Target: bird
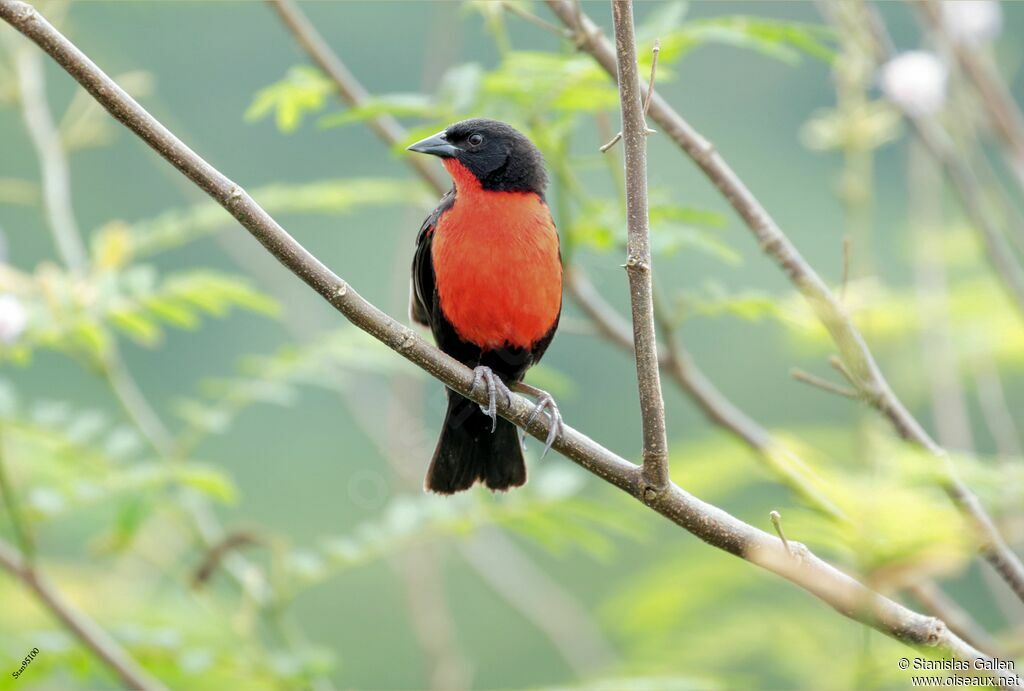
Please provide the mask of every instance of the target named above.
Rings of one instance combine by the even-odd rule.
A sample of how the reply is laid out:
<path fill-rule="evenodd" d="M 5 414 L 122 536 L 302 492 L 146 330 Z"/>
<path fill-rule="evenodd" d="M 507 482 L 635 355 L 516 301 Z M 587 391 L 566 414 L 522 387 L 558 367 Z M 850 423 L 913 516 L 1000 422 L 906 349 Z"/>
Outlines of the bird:
<path fill-rule="evenodd" d="M 409 151 L 439 157 L 454 183 L 418 231 L 412 265 L 410 316 L 413 322 L 429 327 L 438 348 L 474 370 L 473 390 L 485 386 L 489 405 L 479 405 L 449 388 L 446 417 L 425 480 L 426 491 L 445 495 L 467 490 L 479 481 L 492 491 L 505 491 L 525 484 L 527 477 L 521 440 L 514 424 L 496 416 L 497 396 L 511 398 L 510 386 L 538 399 L 528 422 L 545 412 L 551 421 L 544 451 L 545 455 L 563 425 L 558 406 L 547 392 L 522 383 L 528 368 L 540 361 L 555 335 L 561 313 L 563 273 L 558 232 L 545 199 L 547 176 L 541 152 L 526 136 L 505 122 L 480 118 L 460 121 L 408 147 Z"/>

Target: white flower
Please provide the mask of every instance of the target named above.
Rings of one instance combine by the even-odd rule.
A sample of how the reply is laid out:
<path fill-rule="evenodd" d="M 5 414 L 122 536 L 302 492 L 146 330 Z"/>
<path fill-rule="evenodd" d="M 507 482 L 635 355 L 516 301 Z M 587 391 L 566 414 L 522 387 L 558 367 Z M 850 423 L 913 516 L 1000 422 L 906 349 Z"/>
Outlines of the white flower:
<path fill-rule="evenodd" d="M 1002 9 L 998 0 L 947 0 L 941 3 L 943 23 L 951 39 L 956 42 L 968 45 L 976 45 L 990 42 L 1001 34 L 1003 20 Z"/>
<path fill-rule="evenodd" d="M 13 294 L 0 295 L 0 342 L 9 345 L 15 342 L 25 330 L 28 320 L 27 312 L 19 299 Z"/>
<path fill-rule="evenodd" d="M 888 99 L 894 103 L 909 115 L 915 117 L 932 115 L 942 110 L 946 97 L 947 68 L 936 55 L 924 51 L 910 51 L 898 55 L 883 66 L 880 80 L 882 89 Z"/>

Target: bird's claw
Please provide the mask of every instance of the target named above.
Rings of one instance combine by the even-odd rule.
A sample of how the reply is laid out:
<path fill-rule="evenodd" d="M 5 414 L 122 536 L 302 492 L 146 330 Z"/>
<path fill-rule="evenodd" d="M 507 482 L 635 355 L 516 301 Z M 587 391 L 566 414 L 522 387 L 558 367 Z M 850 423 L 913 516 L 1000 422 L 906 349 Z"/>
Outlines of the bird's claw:
<path fill-rule="evenodd" d="M 545 445 L 541 457 L 542 460 L 551 448 L 555 440 L 563 428 L 563 421 L 557 404 L 551 395 L 544 391 L 538 389 L 536 394 L 537 398 L 537 402 L 526 423 L 525 427 L 529 427 L 542 413 L 547 412 L 550 422 L 549 428 L 545 441 Z"/>
<path fill-rule="evenodd" d="M 482 382 L 485 384 L 488 395 L 488 406 L 479 405 L 480 409 L 492 420 L 492 433 L 496 430 L 497 416 L 496 408 L 498 391 L 501 391 L 507 400 L 511 401 L 511 392 L 501 379 L 487 366 L 479 366 L 474 369 L 474 377 L 470 391 L 475 391 L 477 386 Z"/>

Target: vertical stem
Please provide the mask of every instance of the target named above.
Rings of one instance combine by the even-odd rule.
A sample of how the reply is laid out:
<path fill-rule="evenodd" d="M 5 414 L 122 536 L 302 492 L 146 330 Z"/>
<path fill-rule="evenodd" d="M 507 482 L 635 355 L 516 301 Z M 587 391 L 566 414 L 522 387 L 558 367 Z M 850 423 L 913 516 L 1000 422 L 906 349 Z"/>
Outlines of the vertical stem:
<path fill-rule="evenodd" d="M 628 241 L 626 269 L 630 288 L 636 364 L 643 430 L 643 478 L 650 488 L 658 492 L 668 484 L 668 449 L 663 398 L 660 379 L 653 307 L 646 170 L 646 145 L 647 129 L 642 103 L 636 56 L 632 6 L 630 0 L 612 0 L 612 6 L 615 35 L 626 179 Z"/>
<path fill-rule="evenodd" d="M 6 508 L 17 544 L 26 562 L 32 565 L 35 555 L 35 545 L 30 531 L 20 511 L 17 499 L 7 473 L 5 461 L 6 457 L 3 443 L 4 437 L 0 434 L 0 495 Z"/>
<path fill-rule="evenodd" d="M 58 252 L 64 262 L 72 272 L 79 273 L 87 269 L 87 254 L 78 229 L 70 203 L 70 183 L 67 163 L 56 126 L 46 102 L 45 85 L 42 59 L 37 51 L 25 46 L 16 50 L 15 60 L 24 122 L 39 156 L 43 182 L 44 208 L 53 229 Z"/>
<path fill-rule="evenodd" d="M 910 222 L 915 250 L 915 279 L 918 307 L 922 322 L 922 349 L 930 389 L 935 427 L 939 442 L 944 448 L 970 451 L 974 445 L 969 413 L 962 384 L 949 316 L 947 276 L 941 255 L 942 197 L 943 188 L 941 172 L 933 165 L 919 142 L 911 141 L 909 146 L 908 179 Z"/>

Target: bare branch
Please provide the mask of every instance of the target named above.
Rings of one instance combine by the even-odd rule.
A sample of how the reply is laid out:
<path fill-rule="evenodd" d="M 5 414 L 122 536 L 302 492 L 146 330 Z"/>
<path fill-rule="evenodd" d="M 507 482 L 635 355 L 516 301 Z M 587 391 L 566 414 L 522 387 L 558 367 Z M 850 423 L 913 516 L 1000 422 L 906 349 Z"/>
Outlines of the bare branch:
<path fill-rule="evenodd" d="M 652 98 L 650 116 L 662 129 L 696 164 L 744 221 L 766 254 L 775 261 L 801 294 L 830 334 L 840 353 L 842 361 L 852 376 L 854 385 L 878 411 L 886 417 L 901 437 L 926 449 L 944 463 L 947 476 L 943 488 L 960 509 L 972 520 L 981 538 L 981 551 L 1020 598 L 1024 601 L 1024 564 L 1009 547 L 977 498 L 952 472 L 946 452 L 931 438 L 891 389 L 862 336 L 838 299 L 796 248 L 764 207 L 711 144 L 691 126 L 656 92 Z M 613 79 L 616 74 L 616 52 L 600 35 L 600 29 L 569 0 L 547 0 L 549 7 L 564 24 L 587 39 L 579 43 Z"/>
<path fill-rule="evenodd" d="M 1020 439 L 1020 434 L 1009 405 L 999 375 L 991 361 L 979 358 L 974 368 L 974 378 L 976 394 L 985 422 L 994 441 L 999 455 L 1005 459 L 1021 459 L 1024 454 Z"/>
<path fill-rule="evenodd" d="M 165 689 L 163 684 L 143 669 L 121 645 L 84 613 L 77 609 L 32 565 L 24 559 L 6 542 L 0 540 L 0 566 L 32 592 L 42 605 L 61 621 L 65 627 L 110 669 L 127 688 L 154 691 Z"/>
<path fill-rule="evenodd" d="M 45 186 L 44 208 L 62 260 L 72 272 L 85 272 L 88 268 L 88 257 L 73 207 L 67 155 L 47 99 L 45 75 L 40 54 L 26 43 L 18 49 L 18 82 L 24 119 L 36 152 Z M 168 462 L 179 460 L 183 454 L 165 425 L 136 382 L 124 361 L 116 340 L 111 340 L 99 366 L 124 412 L 157 454 Z M 240 585 L 256 602 L 267 602 L 267 581 L 257 567 L 235 554 L 228 554 L 226 563 Z M 209 506 L 196 499 L 187 507 L 202 540 L 209 546 L 222 538 L 225 531 Z"/>
<path fill-rule="evenodd" d="M 928 581 L 910 587 L 909 592 L 923 605 L 925 609 L 942 618 L 954 630 L 973 645 L 1005 659 L 1010 657 L 999 643 L 992 638 L 977 622 L 938 586 L 934 582 Z"/>
<path fill-rule="evenodd" d="M 664 345 L 659 358 L 662 368 L 691 399 L 709 420 L 747 445 L 761 460 L 767 468 L 811 506 L 837 521 L 847 521 L 849 517 L 804 475 L 793 468 L 807 465 L 773 436 L 771 432 L 761 426 L 724 396 L 703 373 L 678 341 L 674 330 L 657 308 L 659 303 L 655 295 L 656 316 L 663 335 Z M 567 274 L 567 289 L 593 323 L 601 335 L 624 350 L 632 353 L 632 341 L 628 323 L 603 299 L 584 274 L 577 268 L 570 268 Z M 942 609 L 932 609 L 939 599 L 921 600 L 932 614 L 947 622 L 944 613 L 954 614 L 956 624 L 950 623 L 952 629 L 989 654 L 999 653 L 999 646 L 989 645 L 991 638 L 980 624 L 941 591 L 935 583 L 926 580 L 920 586 L 945 597 L 947 606 Z M 792 462 L 779 463 L 780 454 Z"/>
<path fill-rule="evenodd" d="M 335 84 L 337 93 L 343 102 L 353 107 L 361 106 L 369 100 L 369 93 L 332 51 L 322 36 L 292 0 L 269 0 L 297 41 L 310 57 Z M 395 146 L 405 141 L 405 130 L 395 118 L 385 113 L 368 120 L 367 124 L 388 146 Z M 407 157 L 407 163 L 440 195 L 445 193 L 450 186 L 425 157 Z"/>
<path fill-rule="evenodd" d="M 956 192 L 965 215 L 973 228 L 978 232 L 988 260 L 1019 316 L 1024 317 L 1024 269 L 1008 240 L 983 205 L 982 185 L 972 169 L 961 158 L 947 132 L 934 118 L 918 116 L 905 111 L 903 115 L 922 145 L 943 168 L 950 183 Z M 869 13 L 870 26 L 875 56 L 880 63 L 893 57 L 892 42 L 883 23 L 877 13 Z M 931 3 L 923 3 L 921 7 L 931 7 Z"/>
<path fill-rule="evenodd" d="M 71 271 L 78 273 L 84 272 L 88 264 L 88 256 L 70 205 L 70 182 L 67 164 L 56 125 L 46 102 L 41 56 L 29 46 L 19 46 L 15 53 L 16 70 L 24 121 L 39 158 L 43 182 L 44 208 L 53 231 L 59 255 Z"/>
<path fill-rule="evenodd" d="M 626 269 L 629 282 L 632 311 L 633 337 L 643 429 L 643 477 L 655 494 L 668 484 L 668 446 L 656 340 L 651 272 L 652 264 L 649 231 L 646 160 L 646 130 L 637 65 L 631 0 L 611 0 L 615 28 L 626 180 L 628 238 Z"/>
<path fill-rule="evenodd" d="M 1006 148 L 1006 157 L 1020 187 L 1024 191 L 1024 118 L 1006 83 L 994 68 L 989 59 L 973 46 L 961 41 L 951 40 L 943 19 L 940 3 L 935 0 L 914 0 L 913 4 L 930 29 L 949 46 L 961 69 L 971 82 L 994 130 Z"/>
<path fill-rule="evenodd" d="M 501 4 L 504 10 L 563 39 L 571 39 L 573 35 L 571 31 L 563 28 L 551 23 L 532 13 L 525 10 L 514 2 L 510 2 L 506 0 L 501 0 Z"/>
<path fill-rule="evenodd" d="M 369 303 L 288 235 L 249 195 L 192 151 L 147 112 L 41 16 L 34 8 L 20 0 L 0 0 L 0 17 L 35 42 L 84 87 L 115 117 L 232 214 L 268 251 L 357 326 L 467 398 L 483 403 L 484 393 L 471 391 L 472 371 L 429 344 Z M 691 495 L 672 483 L 652 498 L 639 468 L 566 425 L 561 428 L 553 447 L 583 467 L 641 501 L 706 542 L 782 576 L 825 601 L 839 613 L 869 625 L 906 644 L 927 647 L 963 660 L 990 659 L 950 631 L 939 619 L 923 616 L 873 591 L 815 556 L 800 543 L 791 543 L 797 558 L 785 550 L 778 539 Z M 499 415 L 522 427 L 533 410 L 532 402 L 515 395 L 499 403 Z M 548 421 L 537 418 L 528 431 L 540 440 L 548 433 Z"/>

